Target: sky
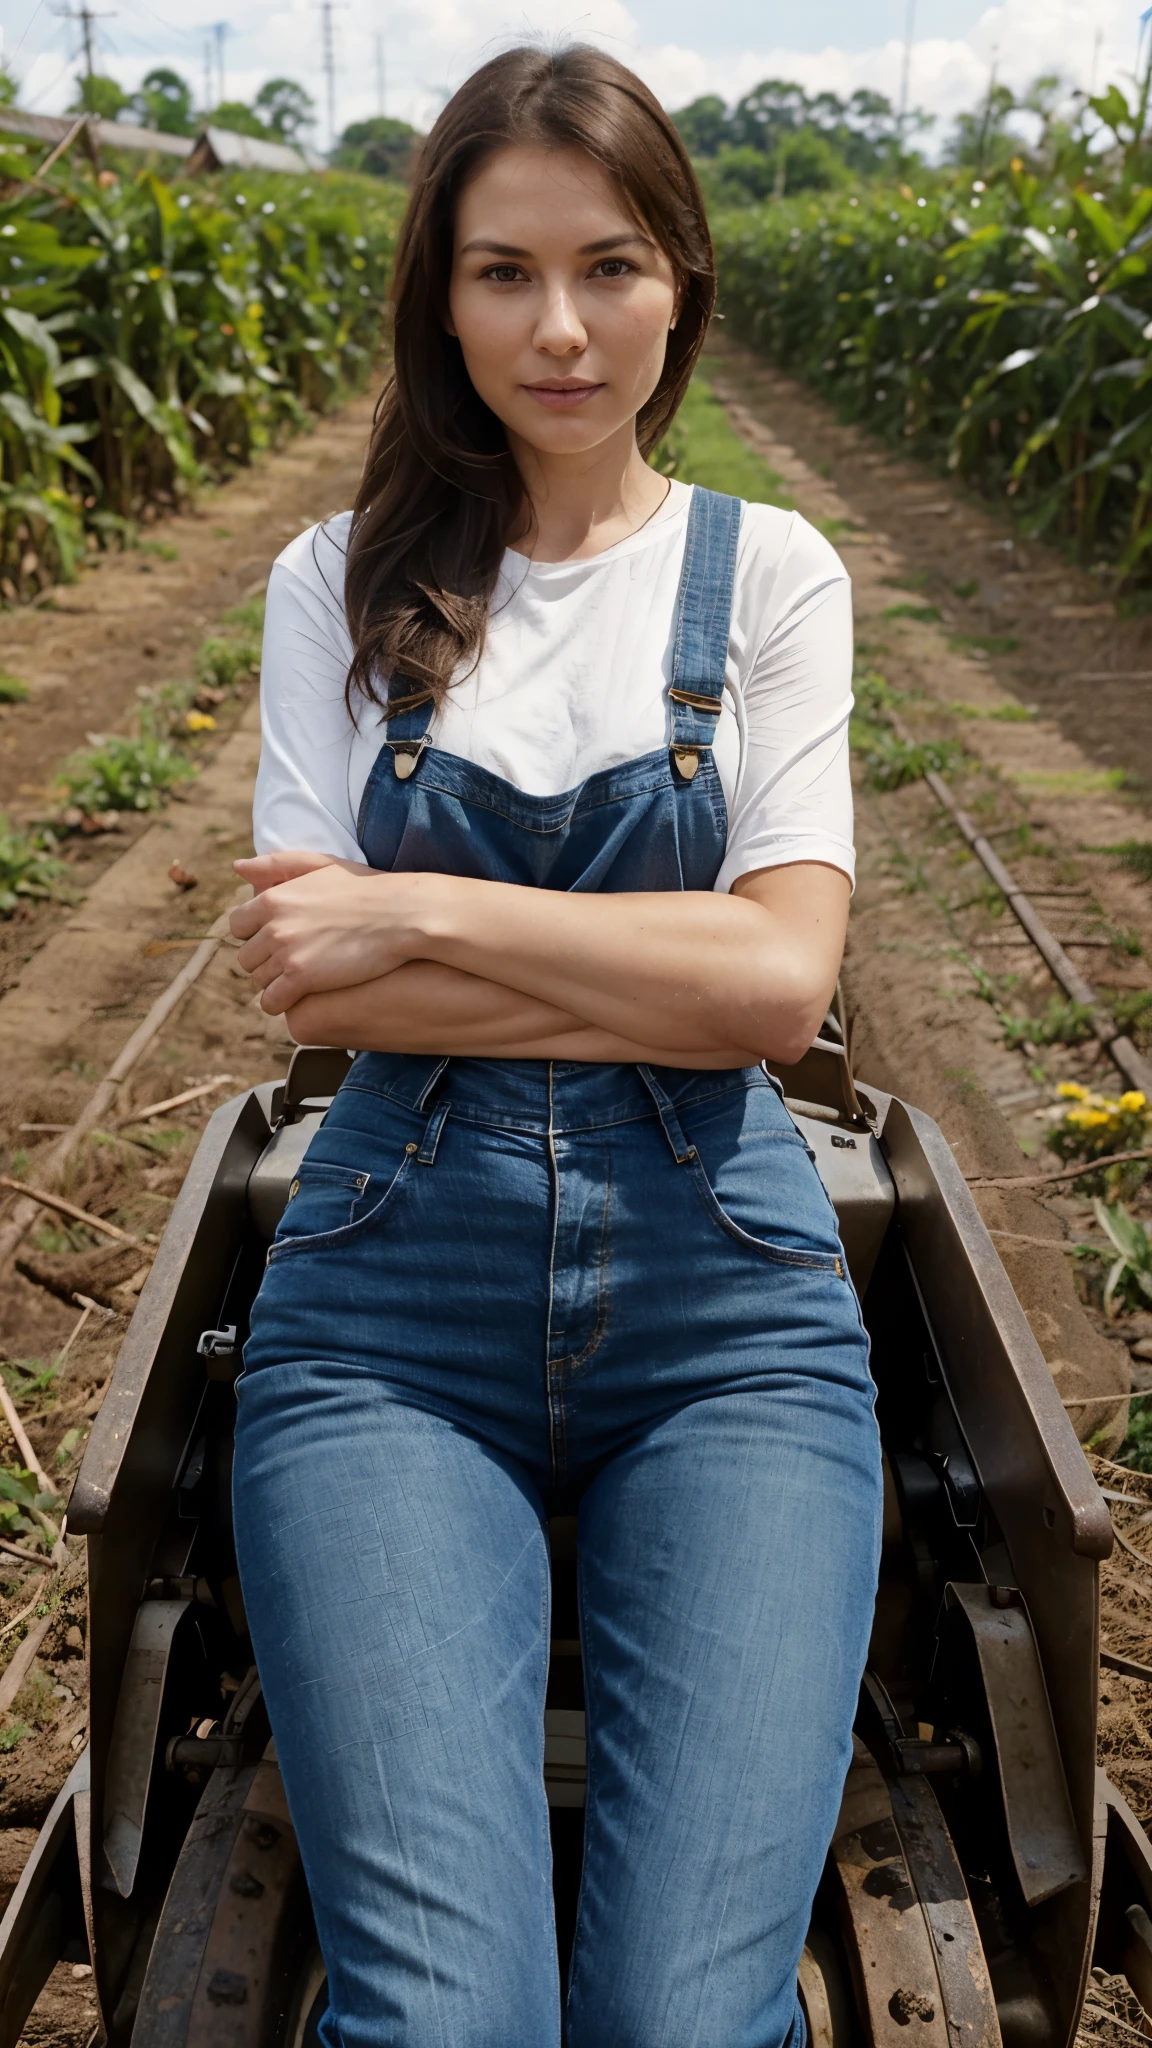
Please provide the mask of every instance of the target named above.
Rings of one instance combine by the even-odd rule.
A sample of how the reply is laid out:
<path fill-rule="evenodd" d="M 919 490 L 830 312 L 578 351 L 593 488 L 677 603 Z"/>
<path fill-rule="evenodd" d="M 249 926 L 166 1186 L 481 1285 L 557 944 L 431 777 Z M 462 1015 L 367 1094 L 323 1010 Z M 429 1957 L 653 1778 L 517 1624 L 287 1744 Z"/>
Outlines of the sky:
<path fill-rule="evenodd" d="M 939 140 L 956 114 L 981 102 L 991 75 L 1021 91 L 1039 74 L 1057 72 L 1074 88 L 1128 80 L 1137 62 L 1138 5 L 1129 0 L 923 0 L 807 0 L 804 8 L 756 5 L 742 0 L 566 0 L 421 0 L 419 5 L 390 5 L 381 0 L 261 0 L 233 0 L 223 41 L 225 96 L 249 99 L 269 76 L 288 75 L 303 83 L 317 100 L 316 146 L 328 144 L 324 49 L 325 13 L 332 29 L 337 129 L 383 110 L 425 128 L 446 96 L 484 59 L 518 38 L 595 41 L 635 68 L 671 110 L 706 92 L 732 102 L 768 76 L 797 80 L 810 90 L 874 88 L 899 101 L 904 42 L 912 9 L 909 102 L 935 115 Z M 151 67 L 162 64 L 184 73 L 204 105 L 207 56 L 221 0 L 91 0 L 99 66 L 131 91 Z M 80 44 L 78 27 L 58 0 L 0 0 L 0 53 L 21 83 L 21 104 L 49 113 L 66 108 L 74 88 Z"/>

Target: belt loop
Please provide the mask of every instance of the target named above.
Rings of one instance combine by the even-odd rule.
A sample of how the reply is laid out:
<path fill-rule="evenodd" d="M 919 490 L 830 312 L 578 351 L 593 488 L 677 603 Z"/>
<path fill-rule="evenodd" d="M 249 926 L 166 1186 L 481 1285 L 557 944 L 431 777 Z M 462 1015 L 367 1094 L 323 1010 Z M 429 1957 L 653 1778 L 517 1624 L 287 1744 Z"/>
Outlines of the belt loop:
<path fill-rule="evenodd" d="M 416 1152 L 417 1163 L 431 1167 L 435 1162 L 436 1152 L 442 1130 L 449 1114 L 450 1104 L 447 1099 L 442 1099 L 433 1109 L 428 1119 L 422 1140 Z"/>
<path fill-rule="evenodd" d="M 435 1064 L 412 1106 L 418 1110 L 424 1110 L 435 1087 L 442 1077 L 449 1063 L 449 1056 L 442 1056 Z"/>
<path fill-rule="evenodd" d="M 675 1159 L 678 1164 L 689 1162 L 696 1158 L 696 1149 L 688 1144 L 670 1098 L 655 1078 L 647 1065 L 638 1063 L 637 1070 L 652 1096 Z"/>

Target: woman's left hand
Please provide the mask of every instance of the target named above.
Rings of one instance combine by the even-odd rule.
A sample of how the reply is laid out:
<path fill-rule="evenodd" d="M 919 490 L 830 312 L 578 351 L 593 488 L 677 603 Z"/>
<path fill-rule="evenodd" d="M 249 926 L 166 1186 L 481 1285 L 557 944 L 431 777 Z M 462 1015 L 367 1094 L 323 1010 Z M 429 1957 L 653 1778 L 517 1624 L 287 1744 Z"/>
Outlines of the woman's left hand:
<path fill-rule="evenodd" d="M 261 892 L 230 914 L 232 934 L 245 941 L 237 958 L 261 993 L 261 1007 L 271 1015 L 282 1014 L 311 994 L 354 986 L 384 976 L 414 956 L 415 934 L 411 913 L 412 876 L 383 874 L 364 866 L 312 856 L 285 854 L 235 864 Z"/>

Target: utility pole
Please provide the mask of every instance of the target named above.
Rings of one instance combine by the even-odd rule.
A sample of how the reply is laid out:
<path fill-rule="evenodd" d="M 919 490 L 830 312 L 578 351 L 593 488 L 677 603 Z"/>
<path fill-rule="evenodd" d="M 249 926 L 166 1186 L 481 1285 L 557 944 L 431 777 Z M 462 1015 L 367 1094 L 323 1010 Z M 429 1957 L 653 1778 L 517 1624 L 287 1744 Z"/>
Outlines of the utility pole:
<path fill-rule="evenodd" d="M 215 39 L 218 88 L 218 105 L 226 99 L 225 74 L 225 40 L 230 31 L 230 25 L 225 21 L 218 21 L 212 26 Z"/>
<path fill-rule="evenodd" d="M 384 39 L 382 33 L 377 33 L 375 39 L 378 116 L 383 117 L 386 112 Z"/>
<path fill-rule="evenodd" d="M 206 116 L 213 109 L 213 47 L 211 35 L 206 35 L 204 43 L 203 110 Z"/>
<path fill-rule="evenodd" d="M 322 24 L 322 67 L 325 73 L 327 89 L 327 112 L 330 149 L 336 145 L 336 120 L 335 53 L 333 11 L 337 0 L 318 0 Z"/>
<path fill-rule="evenodd" d="M 112 18 L 110 14 L 96 13 L 86 4 L 86 0 L 76 7 L 66 6 L 55 10 L 60 18 L 79 23 L 82 35 L 87 78 L 92 78 L 95 72 L 93 24 L 99 19 Z"/>
<path fill-rule="evenodd" d="M 898 112 L 898 135 L 902 146 L 908 110 L 911 58 L 915 27 L 916 0 L 907 0 Z"/>

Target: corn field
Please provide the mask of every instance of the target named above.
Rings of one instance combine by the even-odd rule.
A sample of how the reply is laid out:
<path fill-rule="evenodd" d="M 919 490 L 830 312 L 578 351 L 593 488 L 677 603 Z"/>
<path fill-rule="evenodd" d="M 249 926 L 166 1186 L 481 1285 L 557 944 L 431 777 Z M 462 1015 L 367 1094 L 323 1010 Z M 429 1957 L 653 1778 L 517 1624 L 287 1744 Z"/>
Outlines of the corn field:
<path fill-rule="evenodd" d="M 151 172 L 119 176 L 66 161 L 37 182 L 32 153 L 10 143 L 0 149 L 0 593 L 11 603 L 72 575 L 83 550 L 130 537 L 136 523 L 187 494 L 197 483 L 226 473 L 367 376 L 380 343 L 381 310 L 404 193 L 370 179 L 329 174 L 315 181 L 239 172 L 212 180 L 170 184 Z"/>
<path fill-rule="evenodd" d="M 950 467 L 980 490 L 1016 498 L 1030 530 L 1062 537 L 1085 555 L 1116 559 L 1123 575 L 1147 581 L 1152 565 L 1152 189 L 1134 182 L 1121 163 L 1109 173 L 1098 160 L 1074 180 L 1031 174 L 1018 157 L 994 174 L 922 172 L 912 185 L 874 185 L 723 214 L 714 223 L 728 329 L 809 380 L 849 416 Z"/>

